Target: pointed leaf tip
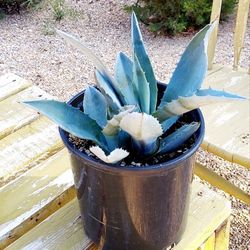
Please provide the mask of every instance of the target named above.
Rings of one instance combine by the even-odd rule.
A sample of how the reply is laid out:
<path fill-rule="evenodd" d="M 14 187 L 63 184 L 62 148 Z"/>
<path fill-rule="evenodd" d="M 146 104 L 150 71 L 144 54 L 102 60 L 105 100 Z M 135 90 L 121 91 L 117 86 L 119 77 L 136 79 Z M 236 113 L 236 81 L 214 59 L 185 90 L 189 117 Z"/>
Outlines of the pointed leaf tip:
<path fill-rule="evenodd" d="M 153 69 L 150 60 L 143 42 L 142 36 L 140 30 L 136 16 L 134 12 L 133 11 L 131 18 L 131 34 L 132 40 L 133 56 L 137 58 L 139 63 L 142 70 L 145 74 L 145 77 L 149 85 L 150 93 L 150 114 L 154 112 L 156 107 L 157 99 L 157 93 L 158 89 L 157 88 L 157 84 Z M 135 58 L 134 61 L 136 60 Z"/>
<path fill-rule="evenodd" d="M 145 74 L 142 68 L 136 55 L 134 55 L 133 74 L 133 81 L 137 89 L 138 98 L 141 111 L 146 113 L 149 114 L 150 114 L 150 97 L 151 99 L 150 92 L 150 87 Z"/>
<path fill-rule="evenodd" d="M 127 157 L 129 154 L 130 153 L 125 150 L 120 148 L 117 148 L 111 152 L 107 157 L 105 153 L 99 146 L 92 146 L 94 147 L 90 147 L 90 151 L 100 159 L 106 163 L 110 163 L 113 164 L 118 162 Z"/>
<path fill-rule="evenodd" d="M 160 141 L 160 146 L 158 152 L 158 154 L 160 154 L 172 152 L 179 148 L 186 141 L 197 131 L 200 126 L 200 123 L 198 122 L 191 122 L 193 123 L 183 125 L 182 127 L 178 129 L 174 132 Z"/>
<path fill-rule="evenodd" d="M 162 128 L 164 133 L 171 127 L 176 123 L 180 116 L 175 116 L 171 117 L 167 119 L 164 120 L 161 124 Z"/>
<path fill-rule="evenodd" d="M 170 102 L 162 102 L 159 108 L 155 113 L 154 115 L 158 120 L 162 121 L 169 117 L 176 115 L 180 115 L 200 107 L 208 105 L 222 102 L 237 101 L 247 99 L 245 98 L 228 92 L 217 90 L 215 90 L 210 88 L 208 89 L 204 89 L 198 90 L 190 96 L 184 97 L 177 97 L 179 98 Z"/>
<path fill-rule="evenodd" d="M 72 35 L 60 30 L 56 30 L 57 34 L 60 36 L 67 42 L 71 45 L 76 48 L 86 56 L 89 60 L 93 62 L 95 66 L 101 73 L 103 75 L 107 78 L 112 82 L 112 78 L 108 70 L 104 64 L 102 62 L 86 45 L 79 39 Z"/>
<path fill-rule="evenodd" d="M 52 100 L 46 100 L 42 101 L 40 100 L 38 101 L 28 101 L 22 102 L 25 104 L 37 110 L 46 116 L 53 121 L 59 126 L 68 132 L 80 138 L 84 139 L 91 140 L 104 147 L 105 147 L 105 139 L 101 131 L 101 128 L 95 121 L 78 109 L 71 106 L 63 102 L 56 101 Z"/>
<path fill-rule="evenodd" d="M 200 88 L 205 77 L 207 70 L 208 62 L 207 55 L 207 51 L 208 41 L 210 34 L 214 28 L 217 22 L 207 25 L 194 36 L 188 45 L 174 71 L 167 88 L 161 101 L 160 107 L 165 102 L 170 102 L 174 100 L 178 99 L 179 96 L 189 96 L 193 94 L 196 90 Z"/>

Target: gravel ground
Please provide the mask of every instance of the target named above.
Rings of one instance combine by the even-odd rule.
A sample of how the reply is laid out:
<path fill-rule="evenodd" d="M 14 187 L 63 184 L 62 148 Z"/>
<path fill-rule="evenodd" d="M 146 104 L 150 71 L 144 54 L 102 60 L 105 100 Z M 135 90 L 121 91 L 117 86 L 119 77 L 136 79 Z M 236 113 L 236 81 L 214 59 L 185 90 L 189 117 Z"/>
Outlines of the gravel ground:
<path fill-rule="evenodd" d="M 46 3 L 41 9 L 20 15 L 11 15 L 0 21 L 0 74 L 12 72 L 31 80 L 37 85 L 46 91 L 62 100 L 67 100 L 75 93 L 94 83 L 93 72 L 93 66 L 81 55 L 75 50 L 65 45 L 62 40 L 53 34 L 50 28 L 55 27 L 80 36 L 90 48 L 97 53 L 112 71 L 117 52 L 122 51 L 130 55 L 130 16 L 122 10 L 122 6 L 134 1 L 102 0 L 77 1 L 69 0 L 66 3 L 68 13 L 62 21 L 58 22 L 53 21 L 52 8 Z M 167 82 L 185 47 L 193 34 L 180 35 L 174 38 L 161 36 L 156 37 L 141 25 L 142 33 L 158 79 Z M 248 206 L 218 190 L 214 189 L 231 199 L 233 208 L 231 228 L 230 249 L 244 250 L 249 248 L 250 244 L 249 239 L 250 231 L 249 214 L 250 210 Z M 201 162 L 206 163 L 214 170 L 245 190 L 249 190 L 248 175 L 247 171 L 239 166 L 224 161 L 206 152 L 200 150 L 197 157 Z M 227 22 L 220 25 L 219 35 L 215 62 L 232 65 L 233 61 L 232 38 L 234 22 L 234 15 Z M 248 68 L 250 51 L 250 27 L 248 27 L 245 47 L 242 52 L 240 65 Z"/>

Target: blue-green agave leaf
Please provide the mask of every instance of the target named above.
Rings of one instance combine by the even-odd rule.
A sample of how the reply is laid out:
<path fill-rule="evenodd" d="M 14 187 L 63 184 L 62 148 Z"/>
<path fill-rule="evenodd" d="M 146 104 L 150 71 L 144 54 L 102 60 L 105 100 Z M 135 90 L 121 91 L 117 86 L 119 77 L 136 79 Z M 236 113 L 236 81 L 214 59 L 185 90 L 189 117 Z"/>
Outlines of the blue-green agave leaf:
<path fill-rule="evenodd" d="M 166 102 L 170 102 L 174 100 L 178 99 L 179 96 L 189 96 L 193 94 L 196 90 L 200 88 L 206 74 L 208 62 L 207 57 L 207 51 L 208 39 L 210 34 L 214 27 L 217 22 L 206 26 L 199 32 L 195 35 L 187 47 L 182 56 L 172 76 L 167 88 L 161 101 L 160 107 L 162 107 Z"/>
<path fill-rule="evenodd" d="M 171 117 L 162 122 L 161 125 L 164 133 L 171 127 L 176 123 L 180 116 L 175 116 Z"/>
<path fill-rule="evenodd" d="M 114 149 L 119 147 L 119 139 L 118 135 L 114 135 L 108 136 L 110 135 L 105 135 L 106 140 L 107 142 L 107 146 L 109 151 L 108 151 L 109 153 L 113 151 Z"/>
<path fill-rule="evenodd" d="M 103 128 L 107 123 L 107 117 L 108 107 L 107 102 L 104 96 L 95 88 L 91 86 L 85 90 L 83 103 L 83 107 L 84 113 L 97 122 L 98 125 Z"/>
<path fill-rule="evenodd" d="M 109 88 L 114 94 L 116 97 L 113 99 L 115 103 L 116 102 L 118 101 L 117 105 L 119 106 L 120 105 L 120 101 L 118 96 L 117 95 L 119 92 L 118 88 L 117 90 L 117 85 L 114 80 L 110 73 L 106 67 L 98 57 L 81 41 L 75 37 L 70 34 L 67 33 L 59 30 L 56 30 L 59 35 L 63 38 L 70 44 L 81 51 L 87 58 L 93 62 L 97 70 L 99 71 L 103 78 L 105 78 L 105 81 L 108 82 Z"/>
<path fill-rule="evenodd" d="M 160 145 L 157 153 L 161 153 L 160 154 L 172 152 L 177 149 L 187 140 L 197 131 L 200 125 L 201 124 L 197 122 L 193 122 L 190 124 L 186 124 L 181 127 L 171 134 L 160 141 Z"/>
<path fill-rule="evenodd" d="M 117 57 L 115 71 L 115 79 L 119 85 L 120 87 L 121 94 L 123 95 L 125 102 L 128 105 L 139 105 L 138 95 L 137 92 L 136 88 L 133 83 L 133 63 L 124 53 L 120 52 Z"/>
<path fill-rule="evenodd" d="M 139 100 L 140 106 L 141 111 L 146 113 L 149 114 L 150 114 L 150 91 L 149 84 L 137 58 L 138 57 L 134 56 L 133 73 L 133 81 L 135 85 L 137 88 L 137 92 L 139 96 Z"/>
<path fill-rule="evenodd" d="M 88 58 L 93 62 L 96 68 L 108 84 L 111 91 L 113 91 L 115 96 L 117 96 L 113 99 L 115 103 L 116 102 L 118 101 L 117 105 L 119 106 L 120 105 L 120 101 L 122 101 L 122 96 L 120 92 L 119 86 L 116 82 L 111 75 L 108 70 L 99 58 L 81 41 L 75 37 L 62 31 L 58 30 L 57 29 L 57 33 L 72 45 L 78 49 Z"/>
<path fill-rule="evenodd" d="M 208 89 L 203 89 L 197 90 L 196 95 L 199 96 L 206 96 L 217 97 L 221 98 L 219 97 L 230 99 L 243 99 L 243 100 L 247 98 L 241 96 L 224 91 L 217 90 L 210 88 Z"/>
<path fill-rule="evenodd" d="M 184 113 L 188 112 L 194 109 L 207 105 L 216 103 L 232 101 L 244 100 L 245 98 L 240 96 L 223 91 L 216 90 L 212 89 L 205 89 L 201 90 L 197 90 L 192 96 L 184 97 L 179 97 L 178 99 L 168 103 L 167 102 L 163 102 L 161 107 L 157 110 L 154 115 L 158 120 L 162 122 L 163 121 L 167 118 L 176 115 L 180 115 Z"/>
<path fill-rule="evenodd" d="M 143 157 L 147 156 L 154 154 L 157 151 L 158 147 L 158 140 L 153 141 L 149 143 L 145 143 L 144 141 L 139 141 L 132 138 L 132 147 L 135 153 L 133 154 L 138 155 L 139 159 L 140 157 L 145 158 Z"/>
<path fill-rule="evenodd" d="M 120 130 L 118 134 L 119 146 L 119 147 L 124 148 L 129 148 L 128 144 L 129 145 L 131 141 L 131 136 L 126 132 L 122 130 Z"/>
<path fill-rule="evenodd" d="M 120 101 L 115 93 L 113 88 L 110 84 L 110 81 L 97 70 L 96 69 L 95 74 L 97 85 L 99 87 L 106 98 L 108 102 L 108 103 L 114 110 L 118 110 L 121 108 L 121 104 Z M 110 98 L 108 98 L 109 96 Z M 111 100 L 109 99 L 111 98 Z"/>
<path fill-rule="evenodd" d="M 23 103 L 37 110 L 49 118 L 57 124 L 62 128 L 68 132 L 80 138 L 90 140 L 95 142 L 99 145 L 104 148 L 106 147 L 105 143 L 105 139 L 102 133 L 102 128 L 92 119 L 87 115 L 82 112 L 78 109 L 68 105 L 67 103 L 51 100 L 46 100 L 42 101 L 41 100 L 37 101 L 26 101 Z"/>
<path fill-rule="evenodd" d="M 150 94 L 150 113 L 154 112 L 156 108 L 157 98 L 157 84 L 152 66 L 149 58 L 143 43 L 142 36 L 139 27 L 137 19 L 135 14 L 133 11 L 131 19 L 131 27 L 132 43 L 134 56 L 136 56 L 137 57 L 142 69 L 145 73 L 145 75 L 146 79 L 149 84 Z"/>

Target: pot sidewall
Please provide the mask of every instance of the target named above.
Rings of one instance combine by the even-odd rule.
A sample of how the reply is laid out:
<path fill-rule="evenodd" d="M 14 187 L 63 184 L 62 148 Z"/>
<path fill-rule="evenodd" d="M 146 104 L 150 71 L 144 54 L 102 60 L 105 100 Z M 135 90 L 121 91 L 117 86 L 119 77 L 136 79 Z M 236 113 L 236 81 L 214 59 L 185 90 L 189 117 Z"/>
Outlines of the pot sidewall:
<path fill-rule="evenodd" d="M 193 177 L 193 168 L 195 160 L 194 155 L 200 145 L 204 135 L 204 121 L 201 113 L 198 109 L 189 113 L 196 120 L 202 124 L 196 134 L 197 140 L 188 152 L 177 158 L 168 162 L 146 167 L 128 167 L 111 166 L 96 160 L 74 148 L 69 141 L 67 132 L 59 128 L 60 134 L 64 143 L 70 152 L 71 160 L 75 183 L 85 234 L 97 244 L 103 244 L 103 249 L 116 250 L 123 250 L 127 249 L 134 250 L 159 250 L 164 249 L 174 243 L 178 242 L 185 228 L 188 210 L 191 184 Z M 76 106 L 77 101 L 83 98 L 84 92 L 81 92 L 68 102 Z"/>

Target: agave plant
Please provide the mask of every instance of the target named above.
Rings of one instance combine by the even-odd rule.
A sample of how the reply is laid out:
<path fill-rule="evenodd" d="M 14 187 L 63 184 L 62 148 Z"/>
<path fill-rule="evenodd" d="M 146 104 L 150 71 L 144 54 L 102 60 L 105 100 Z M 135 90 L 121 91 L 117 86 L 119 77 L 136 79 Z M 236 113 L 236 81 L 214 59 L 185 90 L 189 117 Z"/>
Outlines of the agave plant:
<path fill-rule="evenodd" d="M 197 108 L 211 103 L 243 99 L 242 97 L 222 91 L 211 89 L 200 89 L 207 70 L 207 48 L 209 35 L 214 28 L 215 23 L 207 25 L 199 32 L 195 36 L 188 45 L 177 66 L 158 106 L 157 105 L 158 87 L 152 66 L 143 43 L 136 16 L 132 13 L 131 22 L 132 44 L 132 59 L 120 51 L 117 57 L 114 76 L 112 76 L 108 70 L 97 56 L 90 51 L 80 40 L 62 31 L 57 30 L 57 33 L 69 43 L 77 48 L 87 56 L 95 64 L 96 87 L 89 86 L 85 91 L 83 102 L 83 111 L 65 103 L 53 100 L 35 101 L 26 101 L 25 103 L 47 116 L 62 128 L 76 137 L 91 141 L 96 145 L 89 148 L 91 152 L 106 163 L 117 163 L 126 157 L 133 151 L 138 151 L 140 156 L 149 158 L 158 154 L 166 154 L 174 151 L 190 138 L 201 125 L 197 122 L 193 122 L 185 124 L 170 134 L 169 130 L 181 117 L 185 113 Z"/>

